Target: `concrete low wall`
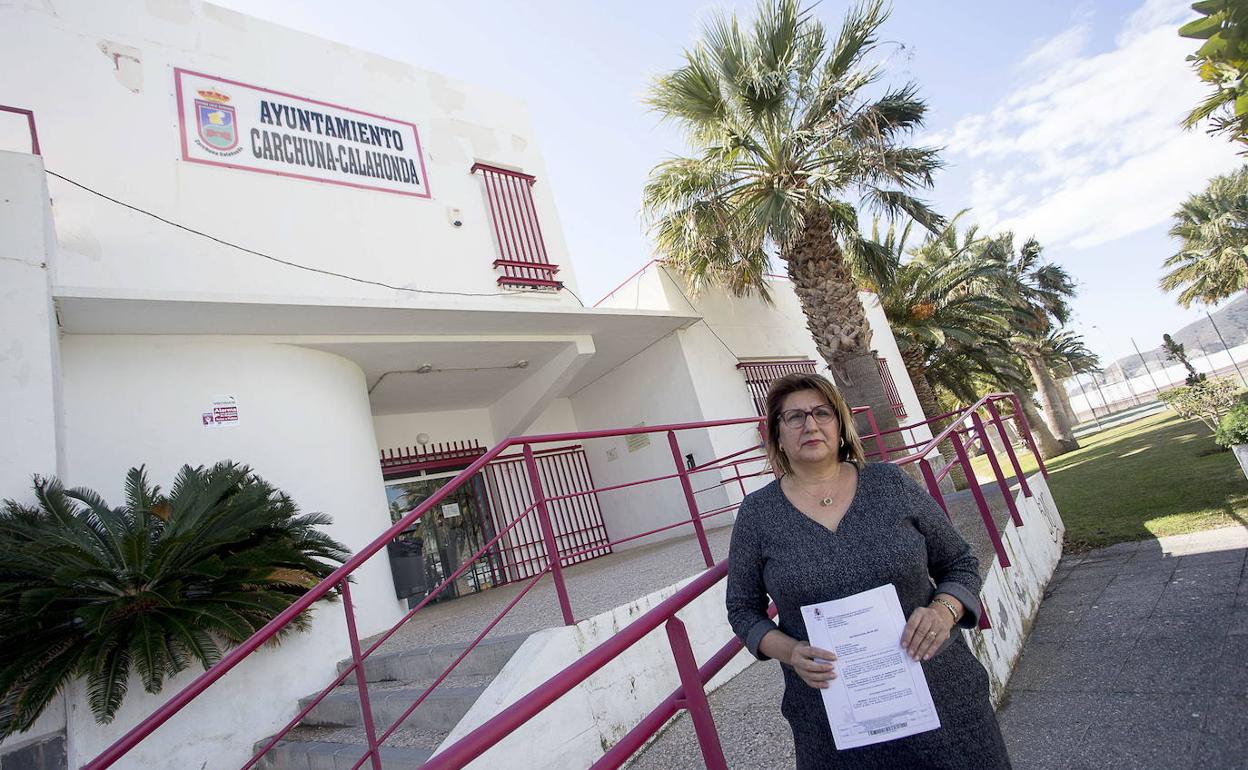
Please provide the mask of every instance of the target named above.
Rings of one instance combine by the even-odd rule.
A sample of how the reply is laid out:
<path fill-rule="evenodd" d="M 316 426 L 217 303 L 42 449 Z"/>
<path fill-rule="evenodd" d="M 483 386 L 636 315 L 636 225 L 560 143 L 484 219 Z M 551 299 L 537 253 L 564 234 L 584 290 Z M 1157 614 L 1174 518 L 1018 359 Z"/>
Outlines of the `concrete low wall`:
<path fill-rule="evenodd" d="M 1060 514 L 1042 475 L 1037 474 L 1027 480 L 1034 497 L 1028 499 L 1020 491 L 1015 498 L 1024 525 L 1020 527 L 1011 522 L 1003 529 L 1002 536 L 1011 566 L 1004 570 L 995 558 L 984 583 L 981 598 L 993 625 L 990 629 L 964 632 L 973 651 L 989 672 L 991 683 L 991 695 L 994 705 L 999 703 L 1040 605 L 1045 589 L 1060 559 L 1064 529 Z"/>
<path fill-rule="evenodd" d="M 588 767 L 679 685 L 666 630 L 661 626 L 468 766 L 474 768 L 521 770 Z M 447 747 L 584 655 L 688 583 L 693 577 L 572 626 L 544 630 L 529 637 L 440 747 Z M 701 665 L 733 636 L 724 613 L 726 580 L 722 580 L 677 614 L 687 627 L 694 654 Z M 754 660 L 743 650 L 708 684 L 707 691 L 713 690 L 748 666 Z"/>

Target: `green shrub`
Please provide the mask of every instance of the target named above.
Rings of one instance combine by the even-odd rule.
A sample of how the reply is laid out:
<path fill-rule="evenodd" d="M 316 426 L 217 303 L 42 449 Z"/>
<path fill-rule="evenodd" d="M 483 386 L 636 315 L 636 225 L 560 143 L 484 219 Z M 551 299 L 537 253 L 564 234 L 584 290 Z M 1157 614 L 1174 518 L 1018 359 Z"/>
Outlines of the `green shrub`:
<path fill-rule="evenodd" d="M 1241 404 L 1236 406 L 1222 418 L 1215 433 L 1214 440 L 1219 445 L 1228 448 L 1238 445 L 1248 444 L 1248 405 Z"/>
<path fill-rule="evenodd" d="M 168 496 L 148 484 L 142 467 L 129 470 L 125 486 L 126 505 L 112 509 L 90 488 L 64 489 L 56 478 L 34 478 L 35 506 L 6 500 L 0 508 L 0 738 L 28 729 L 51 701 L 73 678 L 85 677 L 89 704 L 98 723 L 110 722 L 125 696 L 132 666 L 147 692 L 159 693 L 165 681 L 198 662 L 206 669 L 220 658 L 223 650 L 240 644 L 334 570 L 347 557 L 347 548 L 317 529 L 331 520 L 321 513 L 301 514 L 291 499 L 243 466 L 220 462 L 211 468 L 183 466 Z M 310 622 L 306 612 L 285 629 L 303 630 Z"/>
<path fill-rule="evenodd" d="M 1191 385 L 1176 387 L 1159 394 L 1158 398 L 1176 411 L 1181 417 L 1188 418 L 1194 417 L 1202 421 L 1212 432 L 1216 430 L 1222 417 L 1233 408 L 1239 399 L 1238 386 L 1228 378 L 1216 380 L 1204 380 Z"/>

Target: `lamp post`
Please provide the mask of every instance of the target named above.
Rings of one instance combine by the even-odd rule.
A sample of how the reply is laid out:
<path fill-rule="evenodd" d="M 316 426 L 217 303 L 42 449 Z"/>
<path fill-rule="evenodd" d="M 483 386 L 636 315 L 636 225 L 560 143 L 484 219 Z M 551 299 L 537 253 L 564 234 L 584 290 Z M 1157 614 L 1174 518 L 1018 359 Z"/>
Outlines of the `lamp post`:
<path fill-rule="evenodd" d="M 1222 344 L 1224 349 L 1231 361 L 1240 377 L 1242 383 L 1248 388 L 1248 383 L 1229 349 L 1217 325 L 1213 320 L 1211 315 L 1206 310 L 1206 315 Z M 1244 256 L 1248 261 L 1248 253 Z"/>
<path fill-rule="evenodd" d="M 1089 406 L 1093 418 L 1099 429 L 1102 427 L 1100 420 L 1082 382 L 1080 377 L 1074 370 L 1073 366 L 1068 357 L 1066 362 L 1071 371 L 1072 375 L 1075 379 L 1086 402 Z"/>
<path fill-rule="evenodd" d="M 1114 363 L 1119 368 L 1119 372 L 1128 391 L 1132 399 L 1134 406 L 1139 406 L 1140 402 L 1138 397 L 1134 391 L 1129 379 L 1119 361 L 1115 361 Z"/>
<path fill-rule="evenodd" d="M 1139 349 L 1133 337 L 1131 339 L 1134 348 L 1151 380 L 1155 390 L 1155 395 L 1159 395 L 1160 389 L 1145 359 Z"/>

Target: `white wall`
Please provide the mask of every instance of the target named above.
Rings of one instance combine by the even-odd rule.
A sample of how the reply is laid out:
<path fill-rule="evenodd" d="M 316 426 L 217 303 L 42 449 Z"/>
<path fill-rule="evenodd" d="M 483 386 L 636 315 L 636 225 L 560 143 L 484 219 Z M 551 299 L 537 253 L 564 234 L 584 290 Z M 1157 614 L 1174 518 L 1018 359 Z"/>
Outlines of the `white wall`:
<path fill-rule="evenodd" d="M 981 602 L 988 612 L 992 625 L 991 629 L 963 631 L 971 648 L 989 673 L 991 698 L 997 705 L 1005 695 L 1007 685 L 1043 599 L 1045 590 L 1062 555 L 1062 544 L 1065 528 L 1058 509 L 1042 475 L 1036 474 L 1027 478 L 1033 496 L 1028 498 L 1020 491 L 1014 496 L 1024 526 L 1008 521 L 1001 534 L 1011 566 L 1003 569 L 995 555 L 981 591 Z"/>
<path fill-rule="evenodd" d="M 49 274 L 54 265 L 55 237 L 44 203 L 47 194 L 42 163 L 37 156 L 0 152 L 0 406 L 0 494 L 0 498 L 24 499 L 30 495 L 32 475 L 58 475 L 64 464 L 59 421 L 60 379 L 58 330 L 50 292 Z"/>
<path fill-rule="evenodd" d="M 560 266 L 559 279 L 576 289 L 575 276 L 526 107 L 513 98 L 194 0 L 116 0 L 107 3 L 7 4 L 0 8 L 0 72 L 23 74 L 5 79 L 4 103 L 34 110 L 43 151 L 53 170 L 128 203 L 249 248 L 294 261 L 393 284 L 443 290 L 496 292 L 496 244 L 480 176 L 468 173 L 475 160 L 517 168 L 538 176 L 533 192 L 550 260 Z M 417 124 L 433 199 L 424 199 L 233 169 L 182 162 L 172 73 L 175 66 Z M 64 256 L 60 284 L 103 291 L 184 292 L 292 297 L 314 301 L 322 297 L 396 297 L 396 292 L 279 266 L 178 230 L 54 180 L 50 184 Z M 566 291 L 557 295 L 512 295 L 500 302 L 577 304 Z M 447 210 L 462 209 L 463 227 L 453 228 Z M 473 299 L 442 297 L 435 300 L 450 305 Z M 55 62 L 55 66 L 32 67 L 31 62 Z M 406 295 L 432 301 L 432 295 Z"/>
<path fill-rule="evenodd" d="M 525 431 L 525 435 L 533 435 L 575 432 L 581 430 L 576 423 L 576 419 L 571 400 L 567 398 L 560 398 L 552 401 L 545 410 Z"/>
<path fill-rule="evenodd" d="M 588 767 L 621 738 L 680 684 L 666 633 L 662 625 L 470 764 L 470 768 L 520 770 Z M 449 746 L 628 625 L 690 582 L 693 577 L 576 624 L 539 631 L 528 638 L 439 748 Z M 703 663 L 733 637 L 724 612 L 726 580 L 721 580 L 678 613 L 687 630 L 695 658 Z M 715 690 L 754 661 L 743 649 L 706 686 L 707 693 Z"/>
<path fill-rule="evenodd" d="M 681 331 L 668 337 L 570 397 L 579 431 L 651 425 L 697 422 L 705 419 L 682 352 Z M 674 479 L 599 495 L 604 521 L 613 540 L 638 534 L 665 525 L 689 519 L 689 511 L 679 481 Z M 649 434 L 649 444 L 630 453 L 625 436 L 584 441 L 595 484 L 600 488 L 674 473 L 676 468 L 666 433 Z M 678 432 L 681 453 L 693 453 L 699 462 L 711 458 L 714 450 L 705 430 Z M 723 493 L 698 495 L 699 510 L 708 511 L 726 504 Z M 630 547 L 669 537 L 692 534 L 691 526 L 628 543 Z"/>
<path fill-rule="evenodd" d="M 63 475 L 64 450 L 61 420 L 61 377 L 59 336 L 51 298 L 49 273 L 54 268 L 55 238 L 45 201 L 47 196 L 43 166 L 38 157 L 0 151 L 0 405 L 0 500 L 32 501 L 32 475 Z M 0 752 L 65 729 L 65 700 L 58 695 L 27 733 L 12 736 L 0 743 Z"/>
<path fill-rule="evenodd" d="M 63 353 L 68 482 L 93 488 L 114 504 L 120 504 L 124 474 L 129 467 L 145 464 L 150 481 L 168 489 L 179 467 L 232 459 L 249 464 L 262 477 L 290 494 L 304 511 L 324 511 L 335 520 L 325 530 L 355 552 L 389 524 L 364 376 L 356 364 L 337 356 L 300 347 L 227 338 L 126 337 L 72 335 L 63 339 Z M 265 649 L 250 658 L 141 745 L 120 767 L 199 767 L 208 758 L 208 768 L 239 767 L 254 741 L 272 733 L 294 713 L 297 699 L 314 692 L 331 679 L 336 662 L 349 655 L 340 602 L 316 607 L 311 631 L 290 636 L 278 650 Z M 176 678 L 161 696 L 149 696 L 133 681 L 119 717 L 109 726 L 95 725 L 79 684 L 69 691 L 69 751 L 71 767 L 87 761 L 189 680 L 193 671 Z M 384 555 L 366 563 L 352 586 L 362 637 L 397 621 L 400 610 Z M 217 395 L 235 395 L 239 409 L 238 427 L 204 428 L 199 417 Z"/>
<path fill-rule="evenodd" d="M 476 440 L 487 449 L 497 442 L 493 433 L 489 410 L 485 408 L 476 409 L 385 415 L 377 415 L 372 417 L 379 451 L 417 446 L 416 436 L 422 433 L 428 434 L 430 443 L 439 443 Z"/>

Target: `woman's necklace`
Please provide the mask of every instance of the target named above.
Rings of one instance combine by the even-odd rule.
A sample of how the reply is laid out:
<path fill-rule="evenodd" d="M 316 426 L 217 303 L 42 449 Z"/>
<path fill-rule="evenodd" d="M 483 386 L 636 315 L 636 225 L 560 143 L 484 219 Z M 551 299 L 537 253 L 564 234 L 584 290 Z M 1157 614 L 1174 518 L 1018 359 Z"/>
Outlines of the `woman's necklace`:
<path fill-rule="evenodd" d="M 813 494 L 800 482 L 793 476 L 793 483 L 797 485 L 800 491 L 813 499 L 816 499 L 822 507 L 830 507 L 835 501 L 835 493 L 824 496 Z M 834 491 L 839 482 L 840 471 L 839 468 L 836 477 L 832 482 Z"/>

